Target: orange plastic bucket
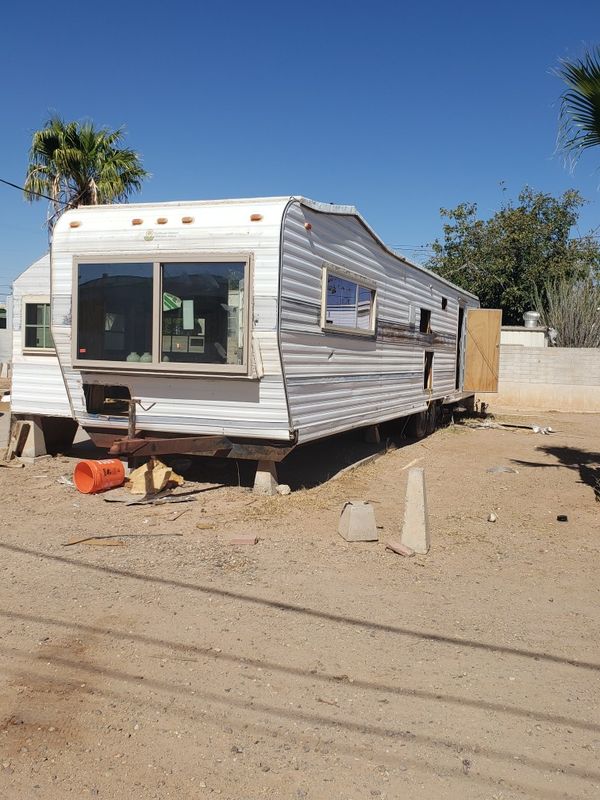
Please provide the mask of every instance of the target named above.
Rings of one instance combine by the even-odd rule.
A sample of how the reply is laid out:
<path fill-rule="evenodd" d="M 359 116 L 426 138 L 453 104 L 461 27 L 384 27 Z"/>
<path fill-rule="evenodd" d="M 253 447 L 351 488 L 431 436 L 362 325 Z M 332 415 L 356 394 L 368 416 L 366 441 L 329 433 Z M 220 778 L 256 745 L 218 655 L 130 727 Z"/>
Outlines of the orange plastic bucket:
<path fill-rule="evenodd" d="M 125 473 L 123 463 L 118 459 L 104 459 L 102 460 L 83 460 L 77 464 L 74 471 L 73 478 L 76 488 L 82 493 L 96 493 L 122 485 L 125 479 Z"/>

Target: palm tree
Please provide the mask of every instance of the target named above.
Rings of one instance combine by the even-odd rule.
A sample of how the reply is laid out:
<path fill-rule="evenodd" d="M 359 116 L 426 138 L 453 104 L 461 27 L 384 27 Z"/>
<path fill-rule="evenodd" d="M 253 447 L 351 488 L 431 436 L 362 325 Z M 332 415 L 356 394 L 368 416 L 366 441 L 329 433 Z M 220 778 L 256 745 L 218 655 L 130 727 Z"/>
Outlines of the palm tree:
<path fill-rule="evenodd" d="M 149 175 L 142 167 L 140 157 L 135 151 L 121 146 L 124 136 L 123 128 L 112 131 L 106 128 L 95 128 L 92 122 L 66 122 L 57 116 L 52 116 L 41 130 L 33 134 L 24 189 L 26 200 L 31 201 L 40 199 L 39 195 L 47 196 L 52 202 L 53 213 L 49 211 L 48 226 L 52 229 L 60 213 L 69 207 L 126 201 L 131 194 L 140 190 L 143 179 Z"/>
<path fill-rule="evenodd" d="M 577 60 L 562 60 L 556 73 L 568 86 L 561 99 L 560 126 L 560 142 L 562 149 L 576 158 L 584 149 L 600 145 L 600 47 L 596 47 Z"/>

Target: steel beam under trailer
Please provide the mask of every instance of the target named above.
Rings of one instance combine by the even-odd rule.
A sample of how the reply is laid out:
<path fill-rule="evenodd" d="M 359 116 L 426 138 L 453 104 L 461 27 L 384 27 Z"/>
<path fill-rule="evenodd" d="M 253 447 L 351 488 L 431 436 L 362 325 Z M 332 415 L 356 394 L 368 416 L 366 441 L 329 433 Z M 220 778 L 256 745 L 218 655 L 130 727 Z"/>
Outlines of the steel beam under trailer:
<path fill-rule="evenodd" d="M 148 457 L 157 455 L 180 454 L 218 457 L 249 460 L 280 462 L 294 449 L 295 444 L 278 445 L 255 443 L 244 443 L 234 442 L 225 436 L 212 436 L 160 438 L 141 437 L 125 438 L 116 438 L 112 435 L 110 443 L 105 440 L 104 446 L 110 446 L 110 454 L 143 457 Z M 106 435 L 91 436 L 96 445 L 102 446 L 101 441 Z"/>

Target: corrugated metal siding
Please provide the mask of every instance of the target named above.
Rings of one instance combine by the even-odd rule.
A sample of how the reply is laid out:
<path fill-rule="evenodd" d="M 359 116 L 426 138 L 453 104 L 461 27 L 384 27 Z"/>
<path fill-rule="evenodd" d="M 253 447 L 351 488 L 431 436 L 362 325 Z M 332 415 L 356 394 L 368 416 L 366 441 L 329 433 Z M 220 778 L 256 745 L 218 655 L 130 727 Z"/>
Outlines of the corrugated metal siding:
<path fill-rule="evenodd" d="M 147 412 L 140 408 L 137 417 L 139 425 L 147 430 L 194 434 L 215 434 L 289 440 L 289 422 L 277 338 L 277 307 L 281 219 L 288 198 L 273 198 L 209 203 L 143 204 L 79 209 L 65 214 L 55 228 L 53 250 L 53 334 L 77 418 L 82 425 L 99 424 L 109 427 L 124 427 L 123 419 L 99 417 L 86 413 L 81 371 L 72 367 L 71 342 L 71 305 L 74 256 L 115 258 L 129 255 L 148 260 L 206 253 L 252 253 L 254 257 L 252 304 L 253 340 L 259 343 L 264 377 L 260 380 L 216 376 L 194 377 L 153 376 L 140 374 L 114 375 L 86 372 L 86 381 L 111 382 L 129 387 L 132 396 L 140 399 Z M 144 219 L 142 225 L 133 227 L 130 220 L 135 217 Z M 194 217 L 193 224 L 182 224 L 182 216 Z M 71 229 L 68 222 L 75 219 L 81 222 L 80 227 Z M 167 217 L 167 225 L 156 225 L 157 217 Z M 251 222 L 250 214 L 262 214 L 261 221 Z M 148 230 L 152 230 L 154 238 L 150 241 L 145 238 Z"/>
<path fill-rule="evenodd" d="M 50 256 L 46 255 L 34 263 L 13 282 L 13 309 L 12 318 L 13 342 L 12 365 L 11 409 L 15 413 L 25 413 L 71 417 L 71 411 L 65 386 L 58 359 L 55 355 L 24 355 L 23 350 L 23 338 L 22 321 L 23 305 L 27 297 L 50 296 Z"/>
<path fill-rule="evenodd" d="M 319 213 L 297 201 L 289 206 L 284 222 L 281 294 L 281 345 L 292 425 L 299 431 L 299 441 L 306 441 L 335 432 L 415 412 L 425 407 L 431 395 L 423 389 L 425 349 L 434 351 L 432 398 L 442 398 L 455 392 L 456 341 L 459 300 L 466 306 L 478 306 L 477 301 L 432 275 L 402 262 L 386 251 L 356 216 Z M 414 307 L 413 319 L 418 332 L 420 308 L 431 309 L 431 328 L 439 341 L 425 345 L 417 338 L 406 334 L 403 342 L 386 341 L 381 334 L 375 339 L 322 331 L 320 325 L 323 262 L 329 262 L 351 270 L 377 286 L 377 325 L 410 326 L 410 305 Z M 447 298 L 447 309 L 441 310 L 442 297 Z M 307 222 L 313 226 L 309 232 L 304 226 Z"/>

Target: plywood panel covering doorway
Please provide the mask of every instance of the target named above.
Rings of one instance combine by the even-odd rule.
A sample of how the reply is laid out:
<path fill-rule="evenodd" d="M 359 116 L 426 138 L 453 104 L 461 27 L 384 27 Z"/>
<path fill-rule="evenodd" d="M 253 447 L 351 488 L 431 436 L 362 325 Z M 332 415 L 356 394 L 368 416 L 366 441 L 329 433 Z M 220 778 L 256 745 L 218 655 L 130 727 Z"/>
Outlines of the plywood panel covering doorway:
<path fill-rule="evenodd" d="M 471 309 L 467 311 L 466 330 L 466 346 L 463 391 L 498 392 L 500 330 L 503 312 L 499 309 Z"/>

